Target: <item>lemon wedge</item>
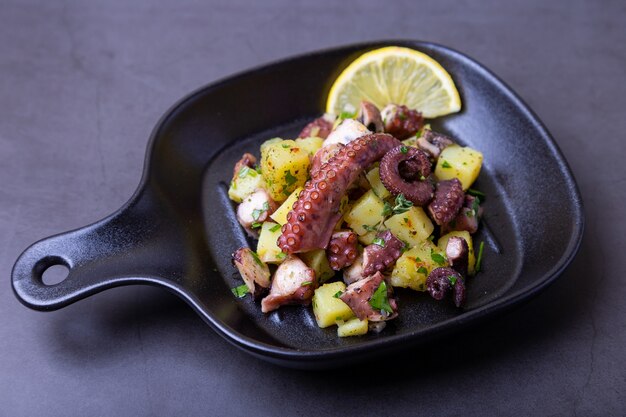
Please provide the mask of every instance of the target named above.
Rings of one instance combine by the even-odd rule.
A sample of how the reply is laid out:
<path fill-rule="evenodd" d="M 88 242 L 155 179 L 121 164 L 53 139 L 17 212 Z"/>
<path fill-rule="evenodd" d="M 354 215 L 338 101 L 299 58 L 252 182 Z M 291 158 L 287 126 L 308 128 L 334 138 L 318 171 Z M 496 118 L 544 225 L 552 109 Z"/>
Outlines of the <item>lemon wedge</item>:
<path fill-rule="evenodd" d="M 381 109 L 389 103 L 403 105 L 421 112 L 425 118 L 433 118 L 457 112 L 461 109 L 461 100 L 453 80 L 445 69 L 436 61 L 427 55 L 409 48 L 391 46 L 378 49 L 363 54 L 349 65 L 339 76 L 331 87 L 325 110 L 330 113 L 355 112 L 362 100 L 368 100 Z"/>

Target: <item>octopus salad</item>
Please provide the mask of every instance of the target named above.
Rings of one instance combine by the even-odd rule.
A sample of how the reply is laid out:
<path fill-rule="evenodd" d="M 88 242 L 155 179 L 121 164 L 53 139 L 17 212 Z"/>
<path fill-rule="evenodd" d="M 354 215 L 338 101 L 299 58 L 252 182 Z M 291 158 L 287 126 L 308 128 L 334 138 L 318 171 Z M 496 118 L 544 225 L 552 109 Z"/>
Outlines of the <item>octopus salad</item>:
<path fill-rule="evenodd" d="M 261 145 L 259 158 L 246 152 L 235 165 L 228 196 L 236 203 L 237 220 L 249 235 L 258 240 L 256 251 L 244 246 L 233 253 L 233 262 L 244 282 L 232 291 L 238 297 L 250 296 L 260 301 L 260 309 L 266 314 L 287 305 L 311 305 L 317 324 L 322 328 L 337 325 L 338 336 L 354 336 L 382 330 L 387 322 L 398 316 L 399 301 L 393 289 L 402 288 L 428 293 L 434 299 L 452 303 L 460 308 L 465 304 L 467 280 L 480 270 L 483 243 L 474 254 L 473 236 L 479 227 L 484 194 L 470 188 L 480 172 L 483 156 L 478 150 L 461 146 L 451 137 L 431 129 L 420 112 L 402 105 L 390 104 L 380 109 L 370 101 L 362 101 L 354 112 L 337 115 L 327 113 L 307 124 L 295 139 L 271 138 Z"/>

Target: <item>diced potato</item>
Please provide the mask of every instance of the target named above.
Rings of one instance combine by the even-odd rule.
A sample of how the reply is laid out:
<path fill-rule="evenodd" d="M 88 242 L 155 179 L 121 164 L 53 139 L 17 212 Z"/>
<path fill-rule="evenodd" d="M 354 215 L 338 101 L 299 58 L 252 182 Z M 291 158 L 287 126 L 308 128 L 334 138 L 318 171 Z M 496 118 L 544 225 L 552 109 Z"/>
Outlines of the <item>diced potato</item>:
<path fill-rule="evenodd" d="M 335 272 L 330 266 L 324 249 L 317 249 L 315 250 L 299 254 L 301 259 L 306 263 L 308 267 L 312 268 L 315 272 L 318 282 L 322 283 L 331 278 L 335 275 Z"/>
<path fill-rule="evenodd" d="M 479 175 L 482 163 L 483 157 L 482 153 L 469 147 L 462 147 L 455 145 L 445 148 L 440 154 L 435 171 L 435 176 L 440 180 L 448 180 L 457 177 L 460 181 L 464 190 L 469 188 Z"/>
<path fill-rule="evenodd" d="M 268 144 L 262 147 L 261 154 L 261 167 L 266 183 L 266 188 L 273 200 L 280 202 L 286 200 L 295 189 L 304 185 L 308 176 L 308 170 L 310 162 L 308 152 L 299 146 L 292 140 L 285 140 Z"/>
<path fill-rule="evenodd" d="M 316 321 L 319 327 L 324 328 L 333 325 L 338 321 L 343 320 L 343 321 L 351 319 L 354 315 L 350 307 L 339 298 L 334 297 L 339 292 L 344 292 L 346 288 L 344 282 L 335 282 L 325 284 L 316 289 L 312 300 L 313 310 Z"/>
<path fill-rule="evenodd" d="M 313 157 L 316 152 L 323 146 L 324 139 L 317 137 L 311 137 L 307 138 L 300 138 L 295 140 L 296 145 L 300 147 L 308 153 L 309 157 Z"/>
<path fill-rule="evenodd" d="M 286 254 L 281 251 L 277 244 L 277 240 L 281 233 L 281 227 L 279 224 L 271 222 L 265 222 L 262 224 L 256 252 L 263 262 L 270 263 L 279 264 L 286 258 Z"/>
<path fill-rule="evenodd" d="M 282 142 L 283 140 L 283 139 L 279 137 L 275 137 L 267 140 L 262 143 L 260 147 L 260 151 L 263 152 L 264 148 L 270 145 L 271 145 Z"/>
<path fill-rule="evenodd" d="M 377 232 L 375 231 L 370 231 L 363 235 L 358 237 L 359 242 L 363 244 L 364 245 L 368 245 L 372 244 L 374 239 L 375 239 Z"/>
<path fill-rule="evenodd" d="M 337 321 L 338 327 L 337 331 L 338 337 L 344 337 L 364 335 L 368 332 L 368 319 L 361 320 L 356 317 L 347 321 Z"/>
<path fill-rule="evenodd" d="M 378 167 L 375 167 L 366 174 L 367 179 L 371 186 L 373 191 L 379 198 L 384 199 L 391 195 L 389 191 L 385 187 L 381 181 Z"/>
<path fill-rule="evenodd" d="M 468 275 L 474 275 L 475 271 L 475 264 L 476 260 L 474 251 L 473 242 L 472 238 L 469 232 L 465 231 L 452 231 L 445 235 L 440 237 L 438 243 L 439 248 L 445 253 L 446 246 L 450 237 L 456 236 L 465 239 L 468 245 L 469 252 L 468 261 Z"/>
<path fill-rule="evenodd" d="M 394 215 L 385 221 L 384 225 L 398 238 L 402 240 L 412 247 L 427 239 L 433 231 L 434 227 L 431 221 L 422 208 L 413 206 L 407 211 L 403 213 Z"/>
<path fill-rule="evenodd" d="M 231 181 L 228 192 L 229 198 L 235 202 L 240 203 L 248 196 L 258 189 L 264 187 L 264 178 L 253 168 L 246 167 L 240 170 L 239 174 Z"/>
<path fill-rule="evenodd" d="M 369 190 L 355 202 L 350 211 L 346 214 L 345 219 L 351 229 L 361 236 L 367 234 L 368 230 L 363 226 L 369 226 L 374 227 L 379 224 L 384 220 L 383 212 L 384 208 L 384 202 L 371 190 Z"/>
<path fill-rule="evenodd" d="M 402 254 L 395 264 L 390 280 L 391 285 L 397 287 L 410 288 L 419 291 L 426 291 L 426 280 L 430 272 L 437 267 L 448 266 L 447 260 L 445 258 L 445 252 L 442 251 L 430 241 L 425 241 Z"/>
<path fill-rule="evenodd" d="M 287 216 L 288 212 L 292 209 L 293 204 L 297 199 L 299 194 L 303 188 L 298 186 L 291 194 L 282 204 L 270 217 L 275 221 L 282 226 L 287 222 Z"/>

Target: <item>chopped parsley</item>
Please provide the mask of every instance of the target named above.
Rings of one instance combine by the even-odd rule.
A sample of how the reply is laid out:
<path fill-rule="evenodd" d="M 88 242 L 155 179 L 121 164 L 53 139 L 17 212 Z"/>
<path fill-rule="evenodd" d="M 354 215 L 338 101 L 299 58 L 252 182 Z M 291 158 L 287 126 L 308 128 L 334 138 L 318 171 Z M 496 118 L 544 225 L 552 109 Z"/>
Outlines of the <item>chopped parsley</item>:
<path fill-rule="evenodd" d="M 261 224 L 263 223 L 256 222 L 252 223 L 251 228 L 254 229 L 259 228 L 263 225 Z"/>
<path fill-rule="evenodd" d="M 379 237 L 377 237 L 373 239 L 373 244 L 375 244 L 384 248 L 386 245 L 385 240 Z"/>
<path fill-rule="evenodd" d="M 475 273 L 477 273 L 479 272 L 481 268 L 481 264 L 483 256 L 484 245 L 484 241 L 483 240 L 480 244 L 477 258 L 475 266 Z"/>
<path fill-rule="evenodd" d="M 445 264 L 446 262 L 446 260 L 444 256 L 438 253 L 436 253 L 432 248 L 431 250 L 431 259 L 440 266 Z"/>
<path fill-rule="evenodd" d="M 362 225 L 363 229 L 369 232 L 376 232 L 378 231 L 378 227 L 380 223 L 381 222 L 379 222 L 372 226 L 364 224 Z"/>
<path fill-rule="evenodd" d="M 260 165 L 258 165 L 255 167 L 255 171 L 259 174 L 262 174 L 262 169 Z"/>
<path fill-rule="evenodd" d="M 251 256 L 252 256 L 257 264 L 262 267 L 264 266 L 263 262 L 260 259 L 258 255 L 258 254 L 253 251 L 250 251 Z"/>
<path fill-rule="evenodd" d="M 448 162 L 444 160 L 442 164 L 442 168 L 452 168 L 452 167 Z"/>
<path fill-rule="evenodd" d="M 485 199 L 486 195 L 482 192 L 478 190 L 470 188 L 465 192 L 475 197 L 479 197 L 483 199 Z"/>
<path fill-rule="evenodd" d="M 256 170 L 254 170 L 247 166 L 245 166 L 241 168 L 238 175 L 240 178 L 244 178 L 249 175 L 253 177 L 256 177 L 258 174 Z"/>
<path fill-rule="evenodd" d="M 340 298 L 343 293 L 342 291 L 338 291 L 332 296 L 335 298 Z"/>
<path fill-rule="evenodd" d="M 285 174 L 285 180 L 288 187 L 289 187 L 297 182 L 297 178 L 291 174 L 292 173 L 288 170 Z"/>
<path fill-rule="evenodd" d="M 260 215 L 266 210 L 256 209 L 254 209 L 252 212 L 252 217 L 255 221 L 259 219 Z"/>
<path fill-rule="evenodd" d="M 422 274 L 424 275 L 428 275 L 428 271 L 424 266 L 420 266 L 417 270 L 417 272 Z"/>
<path fill-rule="evenodd" d="M 383 280 L 379 286 L 372 296 L 369 301 L 370 306 L 380 311 L 384 311 L 390 314 L 393 313 L 393 309 L 391 307 L 389 303 L 386 284 Z"/>
<path fill-rule="evenodd" d="M 387 217 L 393 214 L 393 210 L 391 205 L 387 202 L 384 202 L 384 206 L 382 214 L 383 217 Z"/>
<path fill-rule="evenodd" d="M 413 203 L 405 198 L 403 194 L 399 194 L 396 198 L 395 201 L 395 205 L 392 210 L 393 214 L 401 214 L 409 210 L 413 205 Z"/>
<path fill-rule="evenodd" d="M 457 277 L 453 275 L 450 275 L 447 277 L 451 285 L 453 286 L 455 285 L 457 281 Z"/>
<path fill-rule="evenodd" d="M 311 281 L 305 281 L 301 283 L 301 286 L 308 286 L 312 285 L 313 282 Z"/>
<path fill-rule="evenodd" d="M 288 149 L 290 148 L 290 144 L 281 144 L 282 148 Z"/>
<path fill-rule="evenodd" d="M 354 112 L 344 111 L 339 115 L 339 119 L 351 119 L 355 117 L 356 115 L 356 113 Z"/>
<path fill-rule="evenodd" d="M 273 226 L 268 230 L 273 233 L 280 229 L 281 228 L 280 224 L 277 224 Z"/>
<path fill-rule="evenodd" d="M 276 258 L 280 260 L 285 259 L 287 255 L 287 254 L 281 251 L 281 252 L 276 255 Z"/>
<path fill-rule="evenodd" d="M 231 292 L 238 298 L 242 298 L 247 294 L 249 293 L 249 289 L 248 289 L 247 285 L 243 284 L 242 285 L 232 288 L 231 287 Z"/>
<path fill-rule="evenodd" d="M 408 148 L 405 146 L 401 146 L 400 150 L 402 154 L 406 154 L 408 152 Z"/>

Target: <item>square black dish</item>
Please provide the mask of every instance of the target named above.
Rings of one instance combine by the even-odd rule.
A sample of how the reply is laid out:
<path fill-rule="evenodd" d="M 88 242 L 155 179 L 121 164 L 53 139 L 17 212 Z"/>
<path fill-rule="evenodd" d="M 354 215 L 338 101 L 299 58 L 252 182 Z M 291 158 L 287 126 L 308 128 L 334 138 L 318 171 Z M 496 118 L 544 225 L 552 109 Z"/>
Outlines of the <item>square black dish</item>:
<path fill-rule="evenodd" d="M 479 64 L 464 55 L 439 45 L 412 41 L 391 41 L 356 45 L 304 55 L 242 73 L 194 92 L 169 110 L 154 129 L 148 147 L 143 177 L 136 193 L 124 207 L 102 221 L 80 229 L 41 240 L 24 251 L 13 268 L 12 279 L 15 294 L 26 306 L 40 310 L 54 310 L 108 288 L 132 284 L 148 284 L 166 287 L 189 303 L 214 330 L 238 347 L 261 358 L 287 366 L 311 368 L 344 364 L 420 344 L 498 313 L 530 298 L 556 279 L 573 258 L 581 240 L 584 223 L 581 200 L 573 176 L 552 138 L 532 111 L 501 81 Z M 229 289 L 242 283 L 229 257 L 236 248 L 249 244 L 236 221 L 225 187 L 230 179 L 234 163 L 244 151 L 255 152 L 263 140 L 276 136 L 293 137 L 306 122 L 322 113 L 330 85 L 343 68 L 364 51 L 388 45 L 406 46 L 422 51 L 440 62 L 453 78 L 461 94 L 464 109 L 459 113 L 434 120 L 433 127 L 484 153 L 484 166 L 475 187 L 487 194 L 484 222 L 475 240 L 486 242 L 483 271 L 468 282 L 468 302 L 463 311 L 430 299 L 427 295 L 399 290 L 400 315 L 382 333 L 344 339 L 338 338 L 334 329 L 318 329 L 309 308 L 285 307 L 266 316 L 251 298 L 235 299 Z M 67 279 L 50 287 L 42 282 L 43 271 L 58 263 L 70 268 Z"/>

